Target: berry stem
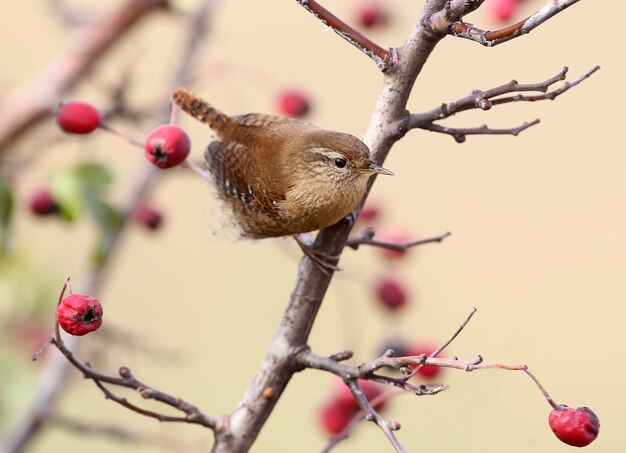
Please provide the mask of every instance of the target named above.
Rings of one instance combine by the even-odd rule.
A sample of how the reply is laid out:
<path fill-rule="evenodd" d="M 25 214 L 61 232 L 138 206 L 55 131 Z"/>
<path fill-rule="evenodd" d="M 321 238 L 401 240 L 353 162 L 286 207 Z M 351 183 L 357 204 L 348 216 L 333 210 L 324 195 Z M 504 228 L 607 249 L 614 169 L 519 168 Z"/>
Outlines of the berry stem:
<path fill-rule="evenodd" d="M 525 367 L 523 371 L 532 379 L 544 396 L 553 409 L 557 409 L 561 406 L 560 405 L 556 403 L 543 386 L 535 375 L 527 368 L 529 367 Z"/>
<path fill-rule="evenodd" d="M 115 135 L 122 138 L 131 144 L 139 147 L 142 148 L 144 147 L 144 144 L 113 128 L 107 124 L 103 123 L 101 123 L 99 127 L 104 130 L 114 134 Z"/>
<path fill-rule="evenodd" d="M 181 163 L 181 167 L 182 167 L 196 174 L 202 178 L 206 180 L 210 180 L 210 176 L 208 172 L 204 169 L 192 161 L 190 160 L 185 160 L 185 161 Z"/>
<path fill-rule="evenodd" d="M 64 281 L 58 298 L 57 307 L 60 305 L 64 297 L 66 290 L 71 294 L 72 292 L 70 284 L 70 278 L 68 275 Z M 62 343 L 59 324 L 55 317 L 54 331 L 56 340 Z M 43 349 L 49 342 L 49 341 L 41 348 Z M 36 356 L 39 356 L 40 351 L 37 352 Z"/>
<path fill-rule="evenodd" d="M 176 123 L 176 118 L 177 108 L 175 102 L 172 100 L 170 100 L 169 124 L 171 125 Z"/>

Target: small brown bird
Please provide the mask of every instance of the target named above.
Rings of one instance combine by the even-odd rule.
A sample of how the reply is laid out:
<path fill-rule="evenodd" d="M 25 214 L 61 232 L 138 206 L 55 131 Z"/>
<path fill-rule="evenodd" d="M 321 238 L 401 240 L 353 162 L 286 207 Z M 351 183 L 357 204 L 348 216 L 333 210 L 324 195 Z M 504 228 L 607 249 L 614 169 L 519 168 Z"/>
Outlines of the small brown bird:
<path fill-rule="evenodd" d="M 322 129 L 301 120 L 265 114 L 252 113 L 230 117 L 183 87 L 173 91 L 173 99 L 179 108 L 209 126 L 216 134 L 218 139 L 210 143 L 205 153 L 205 163 L 215 185 L 219 196 L 230 208 L 243 237 L 258 238 L 285 236 L 314 231 L 338 222 L 355 208 L 365 193 L 367 181 L 372 174 L 394 174 L 373 161 L 368 148 L 361 140 L 349 134 Z"/>

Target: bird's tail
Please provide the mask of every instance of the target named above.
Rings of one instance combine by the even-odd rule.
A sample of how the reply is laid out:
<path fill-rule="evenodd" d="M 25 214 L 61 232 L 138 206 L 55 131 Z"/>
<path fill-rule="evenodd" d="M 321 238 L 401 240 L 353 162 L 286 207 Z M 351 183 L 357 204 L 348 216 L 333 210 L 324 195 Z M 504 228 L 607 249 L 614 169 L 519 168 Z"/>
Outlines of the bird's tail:
<path fill-rule="evenodd" d="M 208 125 L 212 129 L 218 133 L 223 131 L 232 121 L 230 117 L 194 93 L 184 88 L 179 87 L 174 90 L 172 94 L 172 98 L 178 107 L 201 122 Z"/>

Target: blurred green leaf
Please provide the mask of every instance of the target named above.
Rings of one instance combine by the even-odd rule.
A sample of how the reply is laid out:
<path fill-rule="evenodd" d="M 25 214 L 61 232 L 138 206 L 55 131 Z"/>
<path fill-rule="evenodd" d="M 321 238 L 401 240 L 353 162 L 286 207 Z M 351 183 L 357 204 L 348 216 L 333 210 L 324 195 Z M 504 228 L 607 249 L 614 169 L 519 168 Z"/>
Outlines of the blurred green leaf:
<path fill-rule="evenodd" d="M 105 201 L 97 197 L 88 197 L 86 200 L 87 207 L 90 213 L 100 230 L 100 234 L 91 257 L 93 262 L 97 265 L 102 264 L 103 260 L 109 255 L 109 251 L 113 240 L 118 230 L 123 225 L 123 217 L 120 211 L 115 208 Z"/>
<path fill-rule="evenodd" d="M 14 200 L 9 182 L 4 176 L 0 175 L 0 255 L 5 253 L 9 243 L 10 235 L 10 230 L 12 215 L 14 207 Z"/>
<path fill-rule="evenodd" d="M 56 201 L 60 207 L 61 217 L 71 223 L 79 217 L 81 210 L 81 188 L 79 180 L 71 169 L 57 173 L 53 178 L 51 184 L 51 190 Z"/>
<path fill-rule="evenodd" d="M 111 172 L 101 164 L 93 163 L 84 163 L 56 174 L 52 182 L 52 191 L 61 209 L 62 217 L 70 222 L 76 220 L 82 212 L 82 208 L 86 207 L 93 216 L 98 224 L 108 225 L 112 215 L 102 212 L 101 204 L 105 203 L 102 199 L 113 179 Z"/>

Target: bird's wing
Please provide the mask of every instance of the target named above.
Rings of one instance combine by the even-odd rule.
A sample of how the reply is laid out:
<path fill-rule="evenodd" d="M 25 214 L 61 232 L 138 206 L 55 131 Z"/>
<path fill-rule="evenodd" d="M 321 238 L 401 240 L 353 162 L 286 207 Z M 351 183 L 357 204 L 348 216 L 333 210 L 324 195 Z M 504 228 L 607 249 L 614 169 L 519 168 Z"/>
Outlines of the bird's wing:
<path fill-rule="evenodd" d="M 259 177 L 258 170 L 254 166 L 246 145 L 233 141 L 224 142 L 212 141 L 205 152 L 205 160 L 206 166 L 220 189 L 229 197 L 237 199 L 244 207 L 254 210 L 263 210 L 267 215 L 279 217 L 279 205 L 284 199 L 284 195 L 277 193 L 267 184 L 263 184 Z"/>

